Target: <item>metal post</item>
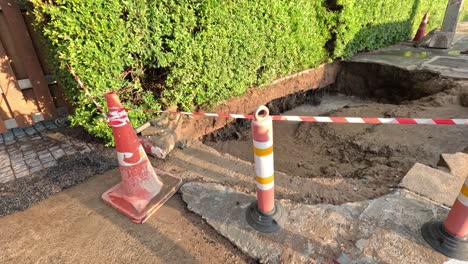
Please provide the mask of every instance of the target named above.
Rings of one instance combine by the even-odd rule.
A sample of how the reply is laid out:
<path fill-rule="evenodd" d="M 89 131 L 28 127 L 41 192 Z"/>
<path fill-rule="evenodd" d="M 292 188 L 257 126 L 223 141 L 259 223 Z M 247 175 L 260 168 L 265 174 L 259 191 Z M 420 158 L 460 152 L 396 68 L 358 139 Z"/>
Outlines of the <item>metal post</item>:
<path fill-rule="evenodd" d="M 435 32 L 429 43 L 428 48 L 437 48 L 446 49 L 451 47 L 456 31 L 459 17 L 461 9 L 463 2 L 463 0 L 449 0 L 448 2 L 442 27 L 440 31 Z"/>

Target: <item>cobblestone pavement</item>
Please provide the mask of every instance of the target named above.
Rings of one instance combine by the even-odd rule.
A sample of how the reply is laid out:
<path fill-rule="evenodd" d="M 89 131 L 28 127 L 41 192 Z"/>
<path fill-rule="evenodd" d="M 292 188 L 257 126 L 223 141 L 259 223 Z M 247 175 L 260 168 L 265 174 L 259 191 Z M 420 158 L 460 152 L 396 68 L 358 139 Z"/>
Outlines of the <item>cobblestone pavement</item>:
<path fill-rule="evenodd" d="M 86 142 L 71 135 L 65 132 L 71 128 L 65 127 L 59 127 L 52 121 L 44 121 L 27 128 L 14 128 L 0 135 L 0 183 L 5 183 L 15 179 L 29 176 L 43 169 L 56 165 L 58 161 L 61 157 L 79 152 L 84 153 L 95 149 L 97 144 Z"/>

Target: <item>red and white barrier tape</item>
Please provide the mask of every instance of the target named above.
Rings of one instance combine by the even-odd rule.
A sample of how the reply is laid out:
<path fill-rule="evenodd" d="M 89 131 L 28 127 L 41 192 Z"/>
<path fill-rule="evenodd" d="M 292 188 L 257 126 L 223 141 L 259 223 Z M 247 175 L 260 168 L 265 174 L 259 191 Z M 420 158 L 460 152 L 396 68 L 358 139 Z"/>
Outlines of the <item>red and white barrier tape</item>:
<path fill-rule="evenodd" d="M 103 116 L 106 117 L 106 115 L 104 111 L 100 105 L 97 102 L 94 97 L 89 91 L 86 86 L 81 80 L 75 73 L 71 66 L 67 64 L 67 67 L 70 72 L 73 76 L 79 85 L 85 92 L 86 94 L 92 101 L 96 106 Z"/>
<path fill-rule="evenodd" d="M 324 123 L 336 123 L 359 124 L 389 124 L 412 125 L 468 125 L 468 119 L 455 119 L 433 118 L 381 118 L 371 117 L 367 118 L 361 117 L 341 117 L 309 116 L 299 116 L 271 115 L 271 118 L 275 121 L 292 121 L 301 122 Z M 151 113 L 160 113 L 177 114 L 192 116 L 214 117 L 221 118 L 248 119 L 253 119 L 254 115 L 238 114 L 216 113 L 194 112 L 149 110 L 143 110 L 137 109 L 125 108 L 121 110 L 132 111 L 137 111 Z M 105 113 L 101 107 L 90 93 L 84 84 L 72 70 L 71 66 L 67 65 L 69 70 L 80 86 L 90 98 L 102 114 L 106 117 Z"/>
<path fill-rule="evenodd" d="M 457 119 L 429 118 L 377 118 L 371 117 L 367 118 L 357 117 L 341 117 L 309 116 L 298 116 L 276 115 L 271 115 L 271 118 L 275 121 L 291 121 L 302 122 L 325 123 L 337 123 L 360 124 L 398 124 L 405 125 L 409 124 L 418 125 L 468 125 L 468 119 Z M 167 111 L 145 110 L 127 108 L 124 110 L 134 111 L 138 111 L 158 113 L 180 114 L 184 115 L 193 116 L 216 117 L 221 118 L 248 119 L 254 119 L 253 115 L 238 114 L 216 113 L 194 112 L 177 112 Z"/>

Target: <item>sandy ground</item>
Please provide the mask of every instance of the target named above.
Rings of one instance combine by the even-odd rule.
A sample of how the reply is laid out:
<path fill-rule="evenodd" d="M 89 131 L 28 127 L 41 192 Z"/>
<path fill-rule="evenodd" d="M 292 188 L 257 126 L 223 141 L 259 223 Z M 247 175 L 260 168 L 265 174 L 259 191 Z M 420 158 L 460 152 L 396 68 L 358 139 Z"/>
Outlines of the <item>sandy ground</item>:
<path fill-rule="evenodd" d="M 330 192 L 335 192 L 337 187 L 335 183 L 340 180 L 350 180 L 356 184 L 344 184 L 338 188 L 342 195 L 338 200 L 325 195 L 319 201 L 329 203 L 356 202 L 363 199 L 375 198 L 387 193 L 398 185 L 405 173 L 417 162 L 436 167 L 442 153 L 451 153 L 464 150 L 468 145 L 468 127 L 464 126 L 373 125 L 297 123 L 274 122 L 275 169 L 292 176 L 313 179 L 324 186 L 330 186 Z M 442 118 L 467 118 L 468 108 L 461 106 L 459 100 L 461 88 L 455 88 L 435 95 L 399 105 L 385 104 L 361 101 L 355 98 L 326 95 L 319 106 L 304 105 L 284 114 L 286 115 L 324 115 L 356 117 L 399 117 Z M 206 139 L 205 143 L 221 152 L 226 153 L 247 161 L 253 162 L 252 146 L 249 123 L 243 123 L 220 130 Z"/>
<path fill-rule="evenodd" d="M 120 180 L 120 173 L 116 169 L 98 175 L 79 185 L 57 194 L 25 211 L 0 218 L 0 263 L 253 263 L 223 237 L 218 234 L 199 217 L 187 210 L 179 194 L 173 197 L 144 224 L 135 224 L 112 208 L 101 201 L 100 195 Z"/>

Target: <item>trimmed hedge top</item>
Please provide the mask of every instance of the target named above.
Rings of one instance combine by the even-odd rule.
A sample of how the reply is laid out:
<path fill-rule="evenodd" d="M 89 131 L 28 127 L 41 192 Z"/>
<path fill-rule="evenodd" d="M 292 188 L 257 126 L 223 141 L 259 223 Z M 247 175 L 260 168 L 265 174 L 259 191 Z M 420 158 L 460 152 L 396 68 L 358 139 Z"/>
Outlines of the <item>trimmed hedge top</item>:
<path fill-rule="evenodd" d="M 32 0 L 37 24 L 43 34 L 52 55 L 51 61 L 68 96 L 77 108 L 72 118 L 73 124 L 82 126 L 90 133 L 111 142 L 112 138 L 110 130 L 91 102 L 78 87 L 64 66 L 70 64 L 101 104 L 105 105 L 103 93 L 117 90 L 125 106 L 131 107 L 157 109 L 174 105 L 186 110 L 199 106 L 209 106 L 231 97 L 243 95 L 249 87 L 270 83 L 275 78 L 316 66 L 324 62 L 339 58 L 348 57 L 360 51 L 375 49 L 408 38 L 417 28 L 425 10 L 431 10 L 430 28 L 440 25 L 446 2 L 441 0 L 376 0 L 371 4 L 366 0 L 241 0 L 237 1 L 217 0 L 130 0 L 126 1 L 108 0 L 58 0 L 54 1 Z M 137 112 L 129 112 L 134 126 L 138 126 L 149 118 L 148 114 Z"/>

